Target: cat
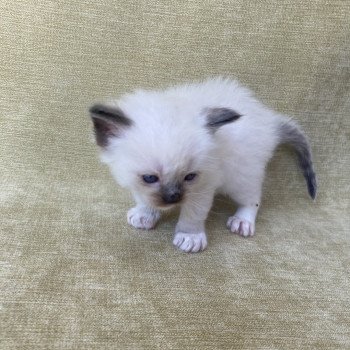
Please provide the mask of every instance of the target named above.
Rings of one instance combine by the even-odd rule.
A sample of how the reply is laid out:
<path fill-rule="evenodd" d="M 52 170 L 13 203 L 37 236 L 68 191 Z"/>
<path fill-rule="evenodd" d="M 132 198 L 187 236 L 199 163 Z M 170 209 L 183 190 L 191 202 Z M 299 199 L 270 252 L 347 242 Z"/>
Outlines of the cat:
<path fill-rule="evenodd" d="M 89 110 L 93 124 L 96 142 L 101 151 L 101 160 L 109 166 L 112 174 L 120 185 L 130 190 L 137 205 L 128 211 L 127 218 L 129 224 L 139 229 L 152 229 L 159 219 L 162 211 L 167 210 L 179 205 L 181 209 L 179 219 L 175 229 L 173 244 L 181 250 L 187 252 L 198 252 L 207 248 L 207 239 L 205 231 L 205 222 L 216 192 L 228 195 L 238 206 L 238 210 L 226 220 L 228 229 L 245 237 L 254 235 L 256 215 L 259 209 L 266 166 L 277 146 L 284 143 L 290 144 L 296 152 L 301 169 L 306 180 L 309 195 L 315 200 L 317 187 L 309 142 L 298 124 L 290 118 L 279 114 L 266 107 L 254 97 L 252 92 L 233 79 L 219 77 L 196 83 L 180 85 L 157 91 L 138 90 L 119 99 L 108 103 L 93 105 Z"/>

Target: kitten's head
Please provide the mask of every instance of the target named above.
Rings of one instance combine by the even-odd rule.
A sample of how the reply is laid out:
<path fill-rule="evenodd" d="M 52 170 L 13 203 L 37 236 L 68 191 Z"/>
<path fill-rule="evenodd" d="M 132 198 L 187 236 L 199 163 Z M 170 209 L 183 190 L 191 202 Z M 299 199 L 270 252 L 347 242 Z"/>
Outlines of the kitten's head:
<path fill-rule="evenodd" d="M 109 165 L 113 175 L 121 185 L 130 189 L 141 201 L 159 209 L 167 209 L 186 200 L 191 200 L 191 194 L 197 194 L 215 186 L 219 172 L 217 168 L 217 160 L 215 156 L 215 133 L 218 128 L 239 118 L 239 114 L 228 108 L 207 108 L 196 111 L 189 108 L 181 108 L 177 105 L 166 104 L 156 101 L 151 102 L 147 99 L 137 98 L 129 98 L 116 105 L 95 105 L 90 108 L 90 114 L 93 121 L 96 141 L 102 152 L 102 160 Z"/>

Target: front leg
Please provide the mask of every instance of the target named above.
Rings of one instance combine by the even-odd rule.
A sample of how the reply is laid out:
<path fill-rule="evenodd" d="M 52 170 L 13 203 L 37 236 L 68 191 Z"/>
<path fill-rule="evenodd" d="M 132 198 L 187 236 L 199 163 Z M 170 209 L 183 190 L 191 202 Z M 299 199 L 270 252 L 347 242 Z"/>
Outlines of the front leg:
<path fill-rule="evenodd" d="M 204 250 L 207 246 L 207 239 L 205 231 L 205 221 L 212 204 L 214 193 L 215 192 L 211 191 L 209 193 L 203 194 L 192 194 L 190 198 L 182 205 L 179 220 L 176 226 L 173 244 L 183 251 L 195 253 Z"/>
<path fill-rule="evenodd" d="M 160 218 L 160 211 L 154 208 L 143 202 L 141 198 L 135 193 L 133 193 L 136 202 L 136 206 L 130 209 L 127 214 L 127 220 L 130 225 L 136 228 L 140 229 L 144 229 L 148 230 L 154 228 L 156 224 Z"/>
<path fill-rule="evenodd" d="M 127 214 L 127 219 L 129 224 L 136 228 L 140 229 L 144 229 L 148 230 L 154 228 L 160 217 L 160 213 L 159 210 L 143 205 L 137 205 L 129 210 Z"/>

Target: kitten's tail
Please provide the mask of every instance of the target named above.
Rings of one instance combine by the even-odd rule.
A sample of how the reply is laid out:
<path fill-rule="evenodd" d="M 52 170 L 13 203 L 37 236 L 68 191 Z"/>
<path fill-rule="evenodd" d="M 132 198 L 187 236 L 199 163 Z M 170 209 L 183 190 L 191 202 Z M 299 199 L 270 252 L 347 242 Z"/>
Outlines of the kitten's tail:
<path fill-rule="evenodd" d="M 307 184 L 308 192 L 312 199 L 316 199 L 317 185 L 316 176 L 313 168 L 312 157 L 311 149 L 308 141 L 305 135 L 298 125 L 292 120 L 285 119 L 279 126 L 280 144 L 288 144 L 292 146 L 296 152 L 297 156 L 298 156 L 299 164 L 303 172 L 303 174 Z"/>

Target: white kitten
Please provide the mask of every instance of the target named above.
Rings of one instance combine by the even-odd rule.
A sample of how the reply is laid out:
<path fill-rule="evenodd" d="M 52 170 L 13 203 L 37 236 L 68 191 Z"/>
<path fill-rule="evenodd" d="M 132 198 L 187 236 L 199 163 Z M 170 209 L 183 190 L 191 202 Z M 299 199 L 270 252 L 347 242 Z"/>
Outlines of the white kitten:
<path fill-rule="evenodd" d="M 205 249 L 207 245 L 205 230 L 205 221 L 216 193 L 228 194 L 239 206 L 235 214 L 228 218 L 227 225 L 230 231 L 246 237 L 254 234 L 256 217 L 260 203 L 262 186 L 266 165 L 278 144 L 287 143 L 294 147 L 307 183 L 309 194 L 314 199 L 316 195 L 316 180 L 312 165 L 310 148 L 307 139 L 296 123 L 286 117 L 273 112 L 255 99 L 250 91 L 233 80 L 218 78 L 195 84 L 189 84 L 170 88 L 163 91 L 137 91 L 124 97 L 118 101 L 91 107 L 90 112 L 94 125 L 96 140 L 102 151 L 102 160 L 109 165 L 113 175 L 120 185 L 130 189 L 136 201 L 136 206 L 128 211 L 128 223 L 137 228 L 150 229 L 154 227 L 160 217 L 161 211 L 181 204 L 180 216 L 175 231 L 174 244 L 185 252 L 197 252 Z"/>

